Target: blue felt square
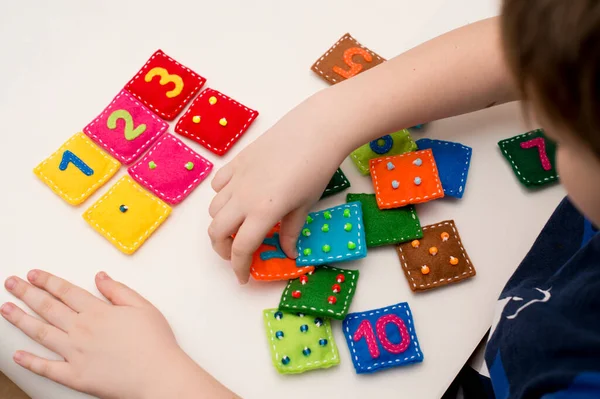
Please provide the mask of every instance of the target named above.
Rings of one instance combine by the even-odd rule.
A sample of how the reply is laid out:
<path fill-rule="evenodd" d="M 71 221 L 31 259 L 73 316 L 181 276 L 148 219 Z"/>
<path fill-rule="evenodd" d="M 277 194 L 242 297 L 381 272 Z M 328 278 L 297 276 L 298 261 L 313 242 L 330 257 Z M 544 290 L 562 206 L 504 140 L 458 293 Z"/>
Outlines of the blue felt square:
<path fill-rule="evenodd" d="M 419 345 L 410 308 L 407 303 L 403 302 L 395 305 L 360 313 L 349 313 L 343 322 L 343 330 L 357 374 L 374 372 L 382 369 L 422 362 L 424 357 Z"/>
<path fill-rule="evenodd" d="M 364 231 L 361 202 L 351 202 L 346 204 L 309 214 L 297 242 L 298 256 L 296 260 L 297 266 L 321 265 L 357 259 L 365 257 L 367 253 Z"/>
<path fill-rule="evenodd" d="M 447 141 L 428 139 L 427 138 L 416 141 L 419 150 L 431 149 L 436 162 L 440 179 L 446 196 L 451 196 L 462 199 L 468 175 L 472 152 L 472 148 L 461 144 Z"/>

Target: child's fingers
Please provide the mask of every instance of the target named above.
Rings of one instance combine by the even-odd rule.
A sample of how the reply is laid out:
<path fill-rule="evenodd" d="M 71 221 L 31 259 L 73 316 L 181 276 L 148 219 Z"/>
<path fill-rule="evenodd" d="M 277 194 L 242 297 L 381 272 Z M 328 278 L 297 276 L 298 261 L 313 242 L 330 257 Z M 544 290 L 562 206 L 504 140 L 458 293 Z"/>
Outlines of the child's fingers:
<path fill-rule="evenodd" d="M 239 209 L 230 201 L 216 214 L 208 229 L 208 234 L 211 240 L 213 248 L 223 259 L 228 260 L 231 258 L 232 246 L 233 241 L 231 236 L 236 233 L 244 220 L 244 215 L 240 213 Z"/>
<path fill-rule="evenodd" d="M 36 313 L 51 324 L 66 332 L 71 328 L 78 314 L 46 292 L 32 285 L 17 277 L 13 276 L 6 280 L 5 285 L 6 289 L 17 298 L 21 300 Z"/>
<path fill-rule="evenodd" d="M 17 351 L 13 357 L 13 361 L 22 367 L 36 374 L 49 379 L 63 385 L 78 389 L 73 383 L 74 381 L 72 367 L 66 361 L 50 361 L 27 352 L 23 351 Z"/>
<path fill-rule="evenodd" d="M 29 315 L 12 303 L 4 303 L 0 309 L 0 312 L 4 318 L 32 339 L 50 350 L 64 357 L 68 354 L 70 347 L 68 335 L 57 328 Z"/>
<path fill-rule="evenodd" d="M 229 185 L 215 195 L 209 206 L 209 215 L 214 218 L 227 203 L 228 203 L 232 196 L 232 190 Z"/>
<path fill-rule="evenodd" d="M 307 211 L 304 209 L 296 209 L 284 217 L 281 222 L 280 237 L 280 243 L 283 250 L 289 258 L 295 259 L 298 255 L 297 250 L 297 241 L 306 219 Z"/>
<path fill-rule="evenodd" d="M 241 284 L 247 283 L 249 278 L 249 270 L 253 255 L 277 220 L 273 220 L 262 218 L 256 217 L 247 217 L 239 229 L 234 239 L 231 251 L 231 256 L 232 266 Z"/>
<path fill-rule="evenodd" d="M 37 270 L 31 270 L 27 276 L 29 281 L 35 286 L 48 292 L 78 313 L 86 310 L 101 302 L 99 299 L 87 291 L 45 271 Z"/>
<path fill-rule="evenodd" d="M 212 188 L 215 192 L 219 192 L 227 185 L 231 178 L 233 174 L 233 170 L 232 163 L 230 162 L 217 171 L 217 172 L 211 183 Z"/>
<path fill-rule="evenodd" d="M 99 272 L 96 276 L 96 285 L 101 294 L 107 298 L 112 304 L 119 306 L 128 306 L 141 307 L 149 305 L 150 303 L 138 293 L 124 284 L 116 281 L 111 278 L 104 272 Z"/>

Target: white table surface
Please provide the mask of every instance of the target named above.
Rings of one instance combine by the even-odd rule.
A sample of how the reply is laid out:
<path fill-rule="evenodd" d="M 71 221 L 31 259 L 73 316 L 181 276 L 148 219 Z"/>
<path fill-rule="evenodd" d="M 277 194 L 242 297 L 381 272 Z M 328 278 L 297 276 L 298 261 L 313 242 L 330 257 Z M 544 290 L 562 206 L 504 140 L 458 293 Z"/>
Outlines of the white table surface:
<path fill-rule="evenodd" d="M 207 181 L 174 211 L 163 227 L 132 257 L 125 256 L 84 223 L 81 213 L 116 181 L 116 177 L 79 208 L 67 205 L 32 175 L 32 168 L 97 115 L 158 47 L 208 79 L 206 87 L 213 87 L 260 111 L 259 119 L 225 157 L 219 158 L 195 143 L 186 142 L 220 167 L 301 100 L 327 85 L 309 70 L 312 63 L 346 31 L 387 59 L 439 34 L 496 13 L 498 0 L 384 0 L 371 2 L 350 0 L 258 1 L 155 1 L 5 0 L 0 3 L 0 77 L 0 117 L 3 141 L 0 159 L 1 186 L 0 280 L 14 274 L 24 277 L 29 268 L 44 268 L 98 294 L 93 284 L 94 273 L 102 269 L 138 290 L 164 311 L 184 349 L 201 365 L 244 398 L 373 397 L 439 398 L 489 327 L 496 297 L 565 192 L 558 186 L 532 193 L 522 188 L 498 150 L 496 141 L 525 131 L 518 104 L 509 105 L 431 124 L 424 133 L 416 133 L 414 138 L 433 137 L 459 141 L 475 149 L 464 200 L 445 199 L 417 206 L 422 225 L 454 218 L 478 275 L 466 282 L 416 295 L 409 289 L 393 247 L 371 250 L 366 259 L 343 266 L 361 269 L 360 283 L 350 311 L 356 312 L 408 301 L 413 311 L 418 335 L 426 359 L 422 364 L 361 376 L 355 374 L 339 322 L 334 322 L 335 337 L 342 357 L 340 367 L 293 376 L 281 376 L 273 369 L 263 326 L 261 310 L 277 306 L 285 282 L 251 284 L 239 288 L 226 263 L 212 253 L 206 231 L 210 220 L 206 209 L 213 194 Z M 34 398 L 77 398 L 83 396 L 21 370 L 10 359 L 16 349 L 26 349 L 41 354 L 49 353 L 0 319 L 0 369 Z M 349 192 L 372 192 L 371 180 L 360 175 L 348 159 L 342 166 L 353 186 Z M 345 192 L 317 204 L 320 209 L 345 201 Z M 13 298 L 0 288 L 0 303 Z"/>

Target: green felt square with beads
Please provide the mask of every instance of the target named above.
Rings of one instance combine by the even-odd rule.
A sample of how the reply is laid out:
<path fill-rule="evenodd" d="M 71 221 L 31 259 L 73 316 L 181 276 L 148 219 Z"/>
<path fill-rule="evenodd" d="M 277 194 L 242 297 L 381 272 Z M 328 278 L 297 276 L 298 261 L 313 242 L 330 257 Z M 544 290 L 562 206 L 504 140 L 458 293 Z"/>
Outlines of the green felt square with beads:
<path fill-rule="evenodd" d="M 423 237 L 423 231 L 414 206 L 411 205 L 400 208 L 381 210 L 378 206 L 375 194 L 347 194 L 347 202 L 352 202 L 359 201 L 362 205 L 364 226 L 367 246 L 372 247 L 382 246 L 396 244 L 421 238 Z"/>
<path fill-rule="evenodd" d="M 355 293 L 359 275 L 358 271 L 341 269 L 329 266 L 317 267 L 313 272 L 294 280 L 290 280 L 282 295 L 279 308 L 284 310 L 307 313 L 312 315 L 323 316 L 341 320 L 346 316 Z"/>
<path fill-rule="evenodd" d="M 351 153 L 350 157 L 357 167 L 361 174 L 365 175 L 369 175 L 370 171 L 370 160 L 386 156 L 398 155 L 417 150 L 417 145 L 411 136 L 408 130 L 404 129 L 399 131 L 382 137 L 360 147 Z"/>
<path fill-rule="evenodd" d="M 264 321 L 269 345 L 271 352 L 273 364 L 278 371 L 283 374 L 293 374 L 321 368 L 328 368 L 339 364 L 340 360 L 338 350 L 334 340 L 329 320 L 300 313 L 293 313 L 272 309 L 263 310 Z"/>
<path fill-rule="evenodd" d="M 347 178 L 341 169 L 342 168 L 338 168 L 330 181 L 321 197 L 322 198 L 329 197 L 327 196 L 333 195 L 345 190 L 351 186 Z"/>

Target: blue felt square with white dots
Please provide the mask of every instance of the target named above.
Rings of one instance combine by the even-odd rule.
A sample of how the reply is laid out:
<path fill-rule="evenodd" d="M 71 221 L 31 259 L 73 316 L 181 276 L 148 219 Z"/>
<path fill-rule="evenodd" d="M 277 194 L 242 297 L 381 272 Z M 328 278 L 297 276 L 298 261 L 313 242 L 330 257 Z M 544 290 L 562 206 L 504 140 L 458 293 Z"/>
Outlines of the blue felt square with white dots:
<path fill-rule="evenodd" d="M 439 175 L 445 195 L 458 198 L 462 198 L 464 193 L 470 165 L 472 152 L 472 148 L 458 143 L 446 141 L 429 139 L 424 138 L 415 142 L 420 150 L 431 149 L 436 162 Z"/>
<path fill-rule="evenodd" d="M 403 302 L 392 306 L 358 313 L 349 313 L 343 322 L 343 330 L 357 374 L 369 373 L 388 368 L 422 362 L 424 357 L 419 344 L 411 311 L 407 303 Z"/>
<path fill-rule="evenodd" d="M 310 213 L 300 235 L 297 244 L 298 256 L 296 260 L 297 266 L 321 265 L 352 260 L 365 257 L 367 253 L 361 203 L 357 202 L 351 202 L 343 205 L 334 207 L 318 212 Z"/>

